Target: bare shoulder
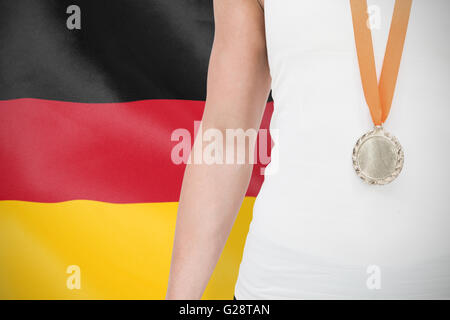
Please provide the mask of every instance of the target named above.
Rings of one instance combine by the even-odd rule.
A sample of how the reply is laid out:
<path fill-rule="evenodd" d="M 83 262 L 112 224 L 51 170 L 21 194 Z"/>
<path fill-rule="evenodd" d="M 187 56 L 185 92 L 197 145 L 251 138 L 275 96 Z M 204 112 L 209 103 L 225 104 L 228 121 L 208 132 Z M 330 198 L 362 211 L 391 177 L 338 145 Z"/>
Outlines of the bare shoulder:
<path fill-rule="evenodd" d="M 222 48 L 219 50 L 214 50 L 214 53 L 225 52 L 225 47 L 237 54 L 240 58 L 243 52 L 255 54 L 259 54 L 266 51 L 264 20 L 264 15 L 260 5 L 260 0 L 214 0 L 215 33 L 214 38 L 214 45 L 213 49 Z"/>

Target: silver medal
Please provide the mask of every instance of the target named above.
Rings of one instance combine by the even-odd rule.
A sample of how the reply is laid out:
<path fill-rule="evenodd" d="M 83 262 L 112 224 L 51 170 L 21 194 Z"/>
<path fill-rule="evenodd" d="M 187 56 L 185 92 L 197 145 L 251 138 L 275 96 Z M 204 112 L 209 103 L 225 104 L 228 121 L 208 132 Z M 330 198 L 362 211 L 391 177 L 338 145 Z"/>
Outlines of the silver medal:
<path fill-rule="evenodd" d="M 404 161 L 404 153 L 402 147 L 396 138 L 384 130 L 382 126 L 376 126 L 373 130 L 363 135 L 357 142 L 353 150 L 352 160 L 354 168 L 357 174 L 361 179 L 370 184 L 381 185 L 388 184 L 398 177 L 402 169 Z"/>

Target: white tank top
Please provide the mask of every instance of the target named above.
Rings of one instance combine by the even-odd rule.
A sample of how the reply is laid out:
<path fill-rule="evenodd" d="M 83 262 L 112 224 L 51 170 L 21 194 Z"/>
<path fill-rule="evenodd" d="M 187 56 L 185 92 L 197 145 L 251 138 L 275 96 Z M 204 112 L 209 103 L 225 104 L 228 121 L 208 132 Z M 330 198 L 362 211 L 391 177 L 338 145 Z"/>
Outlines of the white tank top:
<path fill-rule="evenodd" d="M 262 299 L 443 298 L 450 298 L 450 49 L 448 38 L 450 31 L 450 0 L 414 0 L 394 101 L 385 128 L 399 139 L 405 151 L 404 168 L 397 180 L 386 186 L 369 186 L 359 179 L 352 168 L 351 155 L 355 143 L 360 136 L 374 127 L 364 98 L 356 53 L 349 0 L 265 0 L 266 34 L 274 103 L 271 131 L 277 137 L 273 151 L 279 161 L 270 164 L 263 186 L 256 202 L 235 292 L 237 299 Z M 377 67 L 380 75 L 395 0 L 368 0 Z"/>

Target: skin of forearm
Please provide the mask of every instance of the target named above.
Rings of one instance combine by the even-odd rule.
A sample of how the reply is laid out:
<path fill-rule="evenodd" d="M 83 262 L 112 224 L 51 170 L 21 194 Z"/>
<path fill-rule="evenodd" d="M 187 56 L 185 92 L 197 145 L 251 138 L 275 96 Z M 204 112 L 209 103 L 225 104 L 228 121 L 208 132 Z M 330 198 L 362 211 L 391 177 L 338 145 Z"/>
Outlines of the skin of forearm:
<path fill-rule="evenodd" d="M 172 261 L 172 277 L 170 278 L 167 298 L 186 299 L 200 299 L 223 249 L 241 204 L 251 176 L 252 165 L 246 164 L 228 164 L 220 165 L 192 164 L 187 167 L 184 180 L 177 220 L 176 231 Z"/>
<path fill-rule="evenodd" d="M 245 163 L 240 165 L 236 162 L 219 164 L 193 163 L 187 165 L 184 178 L 180 197 L 168 289 L 166 299 L 200 299 L 222 251 L 241 205 L 251 177 L 253 165 L 249 158 L 254 156 L 254 150 L 248 150 L 249 140 L 245 147 L 240 150 L 245 153 Z M 265 84 L 261 98 L 255 100 L 248 97 L 237 96 L 238 101 L 230 97 L 217 100 L 215 95 L 211 95 L 206 107 L 202 122 L 202 132 L 213 128 L 221 131 L 223 137 L 226 137 L 226 129 L 258 130 L 268 93 L 269 87 Z M 235 105 L 236 110 L 241 110 L 250 105 L 258 105 L 260 110 L 253 115 L 249 112 L 247 117 L 241 111 L 234 111 L 231 107 L 226 108 L 225 104 Z M 197 135 L 191 154 L 196 154 L 199 148 L 205 148 L 207 144 L 198 142 L 202 137 Z M 236 161 L 238 149 L 234 144 L 228 145 L 224 143 L 225 152 L 233 147 Z M 220 112 L 216 110 L 228 110 Z M 235 116 L 235 112 L 241 113 Z"/>

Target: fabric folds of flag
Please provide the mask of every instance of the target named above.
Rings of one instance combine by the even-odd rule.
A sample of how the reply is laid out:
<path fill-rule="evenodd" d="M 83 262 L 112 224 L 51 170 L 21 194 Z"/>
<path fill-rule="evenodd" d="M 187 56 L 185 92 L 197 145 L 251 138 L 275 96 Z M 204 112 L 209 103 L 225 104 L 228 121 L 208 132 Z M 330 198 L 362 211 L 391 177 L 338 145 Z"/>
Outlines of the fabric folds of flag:
<path fill-rule="evenodd" d="M 0 299 L 164 299 L 168 275 L 178 199 L 185 165 L 171 162 L 171 153 L 176 142 L 170 138 L 175 129 L 184 128 L 194 137 L 195 121 L 200 121 L 203 112 L 206 88 L 206 74 L 214 27 L 211 1 L 159 0 L 94 1 L 84 0 L 13 0 L 0 2 Z M 205 298 L 231 299 L 254 200 L 263 181 L 260 162 L 254 168 L 252 179 L 233 231 L 205 294 Z M 268 103 L 261 128 L 268 128 L 273 105 Z M 72 285 L 75 273 L 79 278 L 79 287 Z M 72 29 L 69 24 L 75 18 L 80 25 Z"/>

